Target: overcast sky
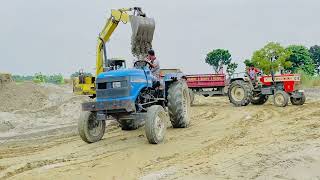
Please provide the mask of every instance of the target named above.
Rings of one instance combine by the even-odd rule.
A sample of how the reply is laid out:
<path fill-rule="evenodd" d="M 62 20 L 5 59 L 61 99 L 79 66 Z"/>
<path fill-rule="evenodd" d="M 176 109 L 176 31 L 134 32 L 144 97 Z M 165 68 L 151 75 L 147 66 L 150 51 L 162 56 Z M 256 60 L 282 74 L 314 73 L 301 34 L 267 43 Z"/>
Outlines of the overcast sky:
<path fill-rule="evenodd" d="M 62 73 L 67 76 L 81 68 L 94 72 L 95 62 L 95 51 L 97 36 L 110 14 L 110 10 L 125 7 L 142 6 L 148 16 L 155 18 L 156 22 L 156 29 L 153 44 L 155 50 L 163 68 L 180 68 L 186 73 L 208 73 L 213 71 L 204 61 L 205 56 L 208 51 L 218 48 L 225 48 L 231 52 L 233 60 L 240 63 L 246 58 L 250 58 L 253 51 L 258 49 L 270 41 L 277 41 L 284 45 L 293 44 L 302 44 L 308 46 L 320 43 L 320 0 L 156 0 L 52 0 L 1 0 L 0 7 L 0 71 L 11 72 L 17 74 L 32 74 L 36 72 L 55 73 Z M 107 46 L 109 55 L 113 57 L 125 57 L 131 64 L 132 60 L 130 48 L 131 25 L 120 24 Z"/>

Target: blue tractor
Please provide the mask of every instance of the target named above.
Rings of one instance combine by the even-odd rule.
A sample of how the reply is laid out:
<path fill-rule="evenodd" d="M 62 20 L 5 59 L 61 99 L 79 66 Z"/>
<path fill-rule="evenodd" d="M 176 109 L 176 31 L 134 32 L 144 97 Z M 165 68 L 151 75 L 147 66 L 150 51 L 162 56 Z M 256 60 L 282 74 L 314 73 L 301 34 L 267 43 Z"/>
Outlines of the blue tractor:
<path fill-rule="evenodd" d="M 149 62 L 145 61 L 136 61 L 133 69 L 122 69 L 100 73 L 96 80 L 96 98 L 95 102 L 87 102 L 82 104 L 82 112 L 78 126 L 79 133 L 82 139 L 88 143 L 93 143 L 101 140 L 105 132 L 106 120 L 111 119 L 116 119 L 123 130 L 133 130 L 145 125 L 145 132 L 149 143 L 157 144 L 163 141 L 166 130 L 167 122 L 171 121 L 172 128 L 185 128 L 189 126 L 190 120 L 189 114 L 190 112 L 190 100 L 189 91 L 184 77 L 182 73 L 177 73 L 167 74 L 159 81 L 152 76 Z"/>

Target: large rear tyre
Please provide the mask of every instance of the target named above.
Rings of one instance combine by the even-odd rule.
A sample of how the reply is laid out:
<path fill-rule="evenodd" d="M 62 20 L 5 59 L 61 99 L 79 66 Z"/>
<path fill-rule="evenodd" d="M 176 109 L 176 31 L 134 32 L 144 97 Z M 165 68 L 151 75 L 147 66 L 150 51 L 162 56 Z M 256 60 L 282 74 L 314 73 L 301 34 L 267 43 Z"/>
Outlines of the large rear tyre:
<path fill-rule="evenodd" d="M 266 95 L 259 95 L 255 97 L 252 97 L 251 99 L 251 103 L 254 105 L 262 105 L 266 103 L 268 99 L 268 96 Z"/>
<path fill-rule="evenodd" d="M 98 141 L 101 140 L 104 135 L 105 131 L 105 125 L 106 127 L 105 121 L 97 120 L 96 112 L 92 112 L 84 111 L 85 112 L 81 112 L 80 118 L 78 122 L 78 130 L 79 134 L 83 141 L 87 142 L 88 143 L 93 143 Z"/>
<path fill-rule="evenodd" d="M 228 95 L 230 103 L 234 104 L 236 106 L 246 106 L 251 102 L 252 96 L 252 92 L 250 87 L 249 84 L 241 80 L 237 80 L 232 82 L 228 90 Z"/>
<path fill-rule="evenodd" d="M 300 98 L 295 98 L 291 97 L 290 100 L 293 106 L 294 105 L 303 105 L 305 103 L 306 99 L 305 94 L 304 96 L 304 92 Z"/>
<path fill-rule="evenodd" d="M 158 144 L 162 142 L 163 142 L 165 136 L 166 128 L 166 124 L 169 120 L 169 118 L 163 107 L 158 105 L 155 105 L 148 108 L 147 111 L 145 126 L 145 130 L 146 136 L 150 144 Z"/>
<path fill-rule="evenodd" d="M 194 103 L 195 95 L 193 91 L 191 90 L 193 89 L 189 89 L 190 100 L 190 104 L 193 105 Z"/>
<path fill-rule="evenodd" d="M 274 105 L 276 105 L 278 107 L 284 107 L 288 105 L 289 100 L 289 96 L 285 91 L 279 90 L 275 92 L 274 97 Z"/>
<path fill-rule="evenodd" d="M 190 97 L 188 87 L 185 81 L 181 80 L 172 83 L 169 88 L 168 93 L 168 109 L 171 123 L 172 123 L 173 128 L 185 128 L 189 126 L 190 122 Z"/>

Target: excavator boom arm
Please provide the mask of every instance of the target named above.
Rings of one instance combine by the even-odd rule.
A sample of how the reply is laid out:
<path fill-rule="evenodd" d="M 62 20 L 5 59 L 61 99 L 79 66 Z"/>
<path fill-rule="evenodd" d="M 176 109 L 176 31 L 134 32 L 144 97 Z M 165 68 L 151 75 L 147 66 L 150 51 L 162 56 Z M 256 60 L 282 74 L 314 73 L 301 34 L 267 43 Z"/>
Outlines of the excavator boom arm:
<path fill-rule="evenodd" d="M 129 15 L 125 12 L 130 11 L 131 11 L 131 8 L 127 9 L 111 10 L 111 16 L 108 20 L 106 24 L 103 29 L 99 35 L 98 41 L 96 49 L 96 76 L 102 72 L 103 72 L 104 62 L 104 48 L 105 42 L 107 42 L 110 38 L 112 34 L 117 27 L 119 23 L 119 22 L 123 22 L 125 24 L 129 22 Z"/>
<path fill-rule="evenodd" d="M 104 67 L 108 67 L 113 63 L 107 62 L 107 56 L 106 52 L 105 43 L 108 42 L 112 34 L 117 27 L 120 22 L 125 23 L 131 22 L 132 33 L 131 42 L 132 47 L 131 48 L 132 52 L 135 57 L 139 56 L 143 56 L 152 46 L 151 45 L 153 35 L 155 27 L 155 21 L 151 18 L 147 18 L 145 14 L 142 11 L 140 7 L 135 7 L 133 8 L 126 8 L 115 10 L 111 10 L 111 15 L 108 19 L 105 25 L 99 35 L 96 50 L 96 78 L 100 73 L 104 72 Z M 87 82 L 79 83 L 81 78 L 80 75 L 73 85 L 74 93 L 79 94 L 83 94 L 89 95 L 94 98 L 96 94 L 95 88 L 95 78 L 91 76 L 86 76 Z M 133 11 L 132 16 L 127 13 L 131 11 Z"/>
<path fill-rule="evenodd" d="M 96 59 L 96 76 L 97 76 L 104 71 L 104 64 L 107 59 L 106 54 L 105 44 L 110 38 L 112 34 L 117 27 L 120 22 L 126 23 L 131 22 L 132 33 L 131 42 L 132 47 L 131 48 L 132 54 L 137 58 L 142 58 L 151 47 L 152 49 L 152 42 L 155 26 L 154 18 L 147 18 L 145 13 L 143 13 L 141 7 L 135 7 L 133 8 L 125 8 L 111 11 L 111 15 L 103 29 L 99 35 L 97 46 Z M 133 15 L 128 14 L 129 11 L 133 11 Z"/>

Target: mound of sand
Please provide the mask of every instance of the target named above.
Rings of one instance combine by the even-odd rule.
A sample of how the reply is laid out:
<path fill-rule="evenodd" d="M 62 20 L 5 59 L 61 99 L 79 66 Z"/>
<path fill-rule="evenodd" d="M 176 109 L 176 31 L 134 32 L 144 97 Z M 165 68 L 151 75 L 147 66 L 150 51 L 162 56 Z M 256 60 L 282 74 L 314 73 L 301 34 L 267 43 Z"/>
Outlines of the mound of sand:
<path fill-rule="evenodd" d="M 81 110 L 80 105 L 83 101 L 87 101 L 89 97 L 83 96 L 77 96 L 73 95 L 71 86 L 67 85 L 61 86 L 50 84 L 35 84 L 31 82 L 27 83 L 23 83 L 19 84 L 11 83 L 1 87 L 0 92 L 0 143 L 2 138 L 46 131 L 67 127 L 74 127 L 77 123 Z"/>
<path fill-rule="evenodd" d="M 46 104 L 46 100 L 48 99 L 47 92 L 46 88 L 40 86 L 32 83 L 31 82 L 29 83 L 25 83 L 19 84 L 13 83 L 7 84 L 1 87 L 0 88 L 0 111 L 5 112 L 9 112 L 17 110 L 29 110 L 38 109 L 42 107 Z"/>

